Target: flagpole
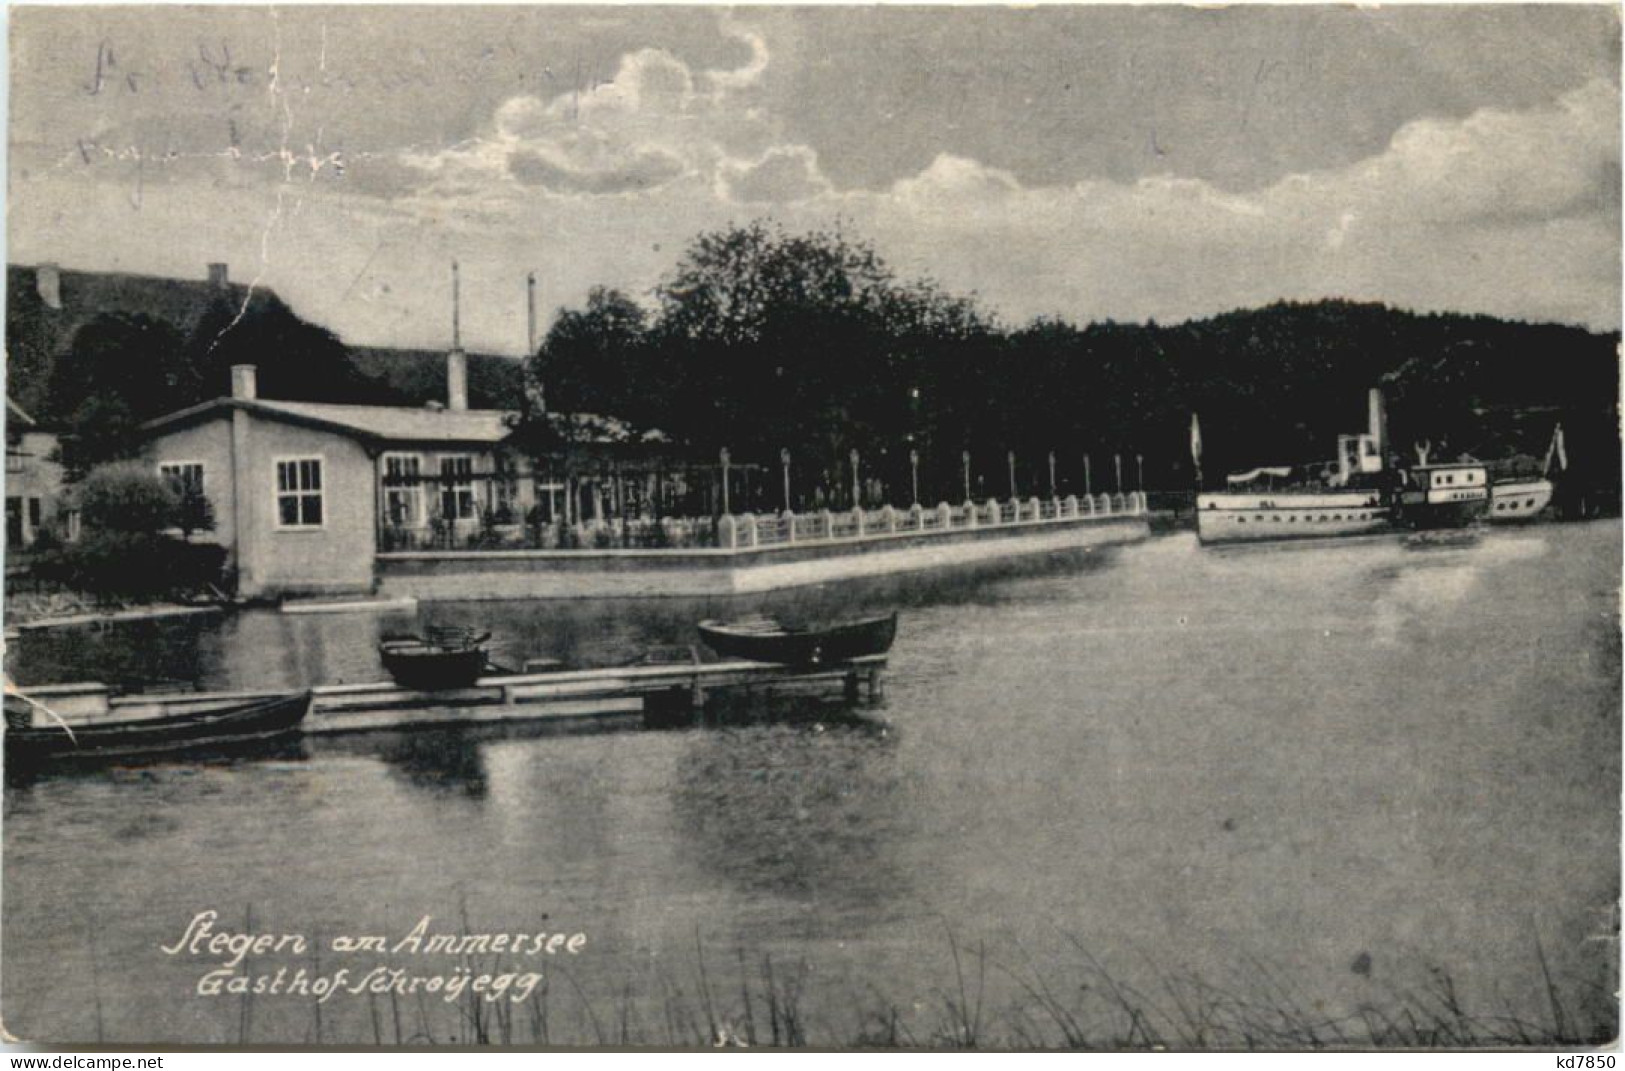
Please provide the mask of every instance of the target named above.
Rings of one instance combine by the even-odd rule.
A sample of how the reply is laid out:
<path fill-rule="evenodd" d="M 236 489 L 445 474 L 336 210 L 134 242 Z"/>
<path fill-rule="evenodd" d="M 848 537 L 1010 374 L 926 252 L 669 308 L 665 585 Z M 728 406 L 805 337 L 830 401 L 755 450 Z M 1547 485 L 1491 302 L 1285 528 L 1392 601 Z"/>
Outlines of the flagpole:
<path fill-rule="evenodd" d="M 1191 417 L 1190 446 L 1195 473 L 1195 485 L 1198 492 L 1203 488 L 1203 475 L 1201 462 L 1202 444 L 1198 414 L 1193 411 Z"/>
<path fill-rule="evenodd" d="M 1566 447 L 1561 424 L 1557 423 L 1554 428 L 1554 433 L 1548 448 L 1543 472 L 1543 476 L 1550 478 L 1554 457 L 1558 462 L 1561 470 L 1566 471 L 1567 467 Z"/>

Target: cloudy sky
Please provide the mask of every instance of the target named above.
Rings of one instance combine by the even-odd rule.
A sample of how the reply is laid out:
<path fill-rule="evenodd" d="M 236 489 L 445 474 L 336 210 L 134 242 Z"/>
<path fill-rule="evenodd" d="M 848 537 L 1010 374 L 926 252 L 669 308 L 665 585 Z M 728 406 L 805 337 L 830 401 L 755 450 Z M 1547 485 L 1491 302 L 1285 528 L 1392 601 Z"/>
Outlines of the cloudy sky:
<path fill-rule="evenodd" d="M 1170 322 L 1284 298 L 1336 296 L 1612 328 L 1620 326 L 1620 24 L 1610 6 L 1491 6 L 1436 8 L 820 8 L 430 7 L 40 8 L 12 10 L 8 261 L 201 277 L 207 261 L 229 261 L 234 279 L 272 286 L 304 314 L 358 343 L 438 346 L 450 341 L 449 261 L 462 261 L 464 345 L 516 353 L 525 345 L 524 274 L 536 271 L 545 309 L 579 302 L 594 283 L 648 297 L 697 231 L 765 217 L 796 230 L 836 226 L 871 241 L 906 276 L 928 275 L 1017 324 L 1038 315 Z"/>

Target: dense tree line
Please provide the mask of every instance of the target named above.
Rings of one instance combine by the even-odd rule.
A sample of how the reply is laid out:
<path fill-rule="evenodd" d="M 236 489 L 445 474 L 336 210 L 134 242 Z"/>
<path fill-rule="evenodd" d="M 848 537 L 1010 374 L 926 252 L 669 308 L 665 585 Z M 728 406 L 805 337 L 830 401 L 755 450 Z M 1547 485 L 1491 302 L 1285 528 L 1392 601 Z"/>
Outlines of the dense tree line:
<path fill-rule="evenodd" d="M 644 429 L 658 428 L 707 457 L 726 446 L 734 457 L 775 467 L 781 447 L 791 450 L 798 493 L 849 486 L 848 451 L 896 491 L 907 486 L 910 449 L 919 453 L 922 498 L 958 498 L 962 492 L 962 455 L 970 453 L 975 494 L 1008 492 L 1008 453 L 1015 452 L 1021 494 L 1048 491 L 1048 453 L 1055 452 L 1059 490 L 1082 490 L 1085 453 L 1093 460 L 1094 491 L 1115 487 L 1114 457 L 1122 457 L 1125 484 L 1182 489 L 1195 483 L 1188 448 L 1191 412 L 1201 414 L 1206 480 L 1262 463 L 1305 462 L 1333 457 L 1336 434 L 1364 430 L 1368 388 L 1385 389 L 1393 448 L 1409 461 L 1413 441 L 1429 442 L 1435 459 L 1469 453 L 1488 460 L 1544 452 L 1556 422 L 1565 424 L 1576 479 L 1614 494 L 1618 489 L 1618 334 L 1447 314 L 1417 315 L 1368 302 L 1283 303 L 1176 325 L 1097 323 L 1082 327 L 1054 318 L 1011 328 L 929 281 L 902 280 L 869 246 L 834 231 L 793 236 L 760 223 L 699 236 L 646 309 L 618 290 L 596 289 L 582 308 L 562 310 L 528 369 L 552 410 L 611 413 Z"/>
<path fill-rule="evenodd" d="M 665 434 L 692 456 L 711 459 L 725 446 L 737 462 L 776 471 L 780 449 L 790 450 L 796 495 L 839 503 L 850 487 L 849 453 L 858 450 L 865 478 L 882 480 L 892 501 L 902 501 L 917 452 L 922 498 L 958 498 L 963 492 L 963 455 L 970 454 L 973 494 L 1007 494 L 1009 454 L 1014 452 L 1021 494 L 1048 492 L 1048 455 L 1054 451 L 1060 492 L 1082 490 L 1087 454 L 1096 491 L 1115 488 L 1114 457 L 1121 457 L 1125 486 L 1188 489 L 1195 481 L 1187 446 L 1191 412 L 1201 414 L 1206 480 L 1253 465 L 1329 459 L 1338 433 L 1364 429 L 1367 388 L 1384 387 L 1395 448 L 1426 439 L 1435 457 L 1541 455 L 1559 421 L 1568 435 L 1572 483 L 1618 497 L 1618 334 L 1449 314 L 1420 315 L 1366 302 L 1283 303 L 1172 325 L 1101 322 L 1080 326 L 1055 317 L 1011 326 L 931 281 L 902 279 L 870 246 L 835 230 L 794 235 L 759 223 L 698 236 L 646 307 L 617 290 L 596 288 L 581 307 L 561 310 L 529 367 L 525 395 L 499 401 L 514 409 L 597 413 Z M 333 333 L 304 321 L 273 295 L 246 307 L 223 298 L 186 334 L 155 317 L 110 313 L 87 322 L 48 369 L 48 419 L 68 434 L 63 457 L 74 474 L 135 451 L 141 422 L 229 392 L 231 365 L 255 364 L 263 397 L 386 404 L 408 401 L 364 372 Z M 561 442 L 554 424 L 530 417 L 520 423 L 521 442 L 543 452 Z"/>

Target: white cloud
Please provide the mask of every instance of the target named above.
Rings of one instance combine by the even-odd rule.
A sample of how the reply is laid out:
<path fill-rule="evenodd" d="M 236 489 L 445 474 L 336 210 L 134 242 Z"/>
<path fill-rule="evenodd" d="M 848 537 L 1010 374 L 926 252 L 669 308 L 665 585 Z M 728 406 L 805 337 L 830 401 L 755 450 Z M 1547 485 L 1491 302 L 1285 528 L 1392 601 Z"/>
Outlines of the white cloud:
<path fill-rule="evenodd" d="M 695 72 L 666 50 L 647 48 L 623 55 L 612 79 L 545 100 L 528 94 L 509 98 L 498 107 L 486 131 L 471 141 L 436 152 L 407 152 L 401 158 L 429 181 L 426 193 L 432 198 L 474 181 L 482 185 L 481 197 L 512 195 L 527 186 L 562 195 L 613 195 L 650 192 L 686 177 L 715 178 L 726 163 L 744 178 L 743 163 L 732 158 L 735 151 L 766 150 L 772 141 L 766 120 L 741 95 L 759 81 L 771 58 L 762 37 L 724 18 L 722 32 L 750 46 L 751 58 L 740 68 Z"/>
<path fill-rule="evenodd" d="M 816 153 L 806 145 L 774 146 L 755 161 L 722 160 L 720 172 L 724 196 L 739 202 L 779 203 L 801 201 L 832 192 L 832 186 L 820 170 Z"/>
<path fill-rule="evenodd" d="M 148 190 L 139 216 L 120 209 L 130 191 L 66 180 L 47 166 L 13 182 L 13 256 L 93 265 L 107 262 L 108 233 L 172 271 L 218 259 L 263 265 L 265 278 L 306 314 L 359 341 L 433 345 L 446 339 L 445 265 L 454 254 L 465 266 L 464 330 L 470 344 L 512 351 L 524 336 L 522 279 L 528 269 L 541 273 L 545 306 L 578 303 L 595 283 L 646 296 L 697 232 L 769 213 L 789 229 L 840 226 L 872 242 L 900 271 L 934 277 L 1013 321 L 1053 312 L 1075 319 L 1176 320 L 1284 298 L 1352 297 L 1426 309 L 1446 309 L 1613 327 L 1619 325 L 1619 89 L 1603 79 L 1580 86 L 1546 107 L 1416 119 L 1397 130 L 1381 152 L 1344 167 L 1291 175 L 1262 188 L 1233 192 L 1197 178 L 1163 175 L 1122 183 L 1096 178 L 1039 187 L 946 145 L 926 167 L 881 189 L 839 189 L 824 175 L 816 148 L 789 137 L 758 91 L 773 59 L 762 35 L 725 20 L 721 32 L 747 46 L 750 55 L 730 70 L 693 70 L 668 51 L 645 49 L 623 55 L 611 79 L 573 94 L 512 96 L 496 108 L 477 136 L 454 146 L 355 163 L 351 177 L 377 168 L 377 182 L 285 183 L 304 204 L 303 215 L 286 212 L 266 247 L 264 222 L 277 207 L 264 184 L 206 182 Z M 231 226 L 202 229 L 175 224 L 198 217 L 200 203 Z"/>

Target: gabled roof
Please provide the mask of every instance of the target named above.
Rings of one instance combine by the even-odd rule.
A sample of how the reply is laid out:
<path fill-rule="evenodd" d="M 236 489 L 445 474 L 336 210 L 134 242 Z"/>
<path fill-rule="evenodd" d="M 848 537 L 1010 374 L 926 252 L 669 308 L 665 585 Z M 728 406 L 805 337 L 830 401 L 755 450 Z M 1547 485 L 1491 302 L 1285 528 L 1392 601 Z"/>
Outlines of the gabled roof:
<path fill-rule="evenodd" d="M 256 404 L 276 412 L 339 426 L 373 438 L 407 441 L 499 442 L 507 437 L 511 430 L 508 424 L 509 413 L 502 410 L 461 410 L 261 400 Z"/>
<path fill-rule="evenodd" d="M 220 398 L 149 421 L 141 427 L 146 433 L 157 433 L 240 409 L 268 418 L 345 434 L 373 442 L 487 444 L 497 444 L 509 436 L 508 413 L 501 410 L 450 410 L 408 407 L 355 405 L 249 399 Z"/>

